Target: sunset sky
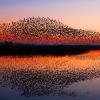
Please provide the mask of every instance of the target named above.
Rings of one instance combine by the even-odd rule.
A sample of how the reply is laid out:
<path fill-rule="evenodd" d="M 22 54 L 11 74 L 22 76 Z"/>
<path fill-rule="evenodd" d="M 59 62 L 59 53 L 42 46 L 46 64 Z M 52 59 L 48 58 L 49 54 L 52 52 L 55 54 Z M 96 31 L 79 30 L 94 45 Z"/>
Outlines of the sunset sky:
<path fill-rule="evenodd" d="M 35 16 L 45 17 L 49 17 L 54 19 L 58 19 L 65 24 L 66 24 L 74 28 L 78 28 L 87 29 L 91 30 L 98 31 L 100 32 L 100 0 L 0 0 L 0 22 L 9 22 L 18 20 L 23 18 Z"/>

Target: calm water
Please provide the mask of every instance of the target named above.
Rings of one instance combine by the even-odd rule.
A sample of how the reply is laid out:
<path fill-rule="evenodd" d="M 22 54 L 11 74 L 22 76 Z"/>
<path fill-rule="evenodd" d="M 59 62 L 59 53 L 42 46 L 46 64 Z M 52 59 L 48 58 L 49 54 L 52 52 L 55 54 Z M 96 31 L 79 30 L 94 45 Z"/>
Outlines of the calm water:
<path fill-rule="evenodd" d="M 27 57 L 3 56 L 0 57 L 0 100 L 47 100 L 89 100 L 87 99 L 96 100 L 100 100 L 100 94 L 99 96 L 100 90 L 100 51 L 91 51 L 85 54 L 69 56 L 33 56 Z"/>

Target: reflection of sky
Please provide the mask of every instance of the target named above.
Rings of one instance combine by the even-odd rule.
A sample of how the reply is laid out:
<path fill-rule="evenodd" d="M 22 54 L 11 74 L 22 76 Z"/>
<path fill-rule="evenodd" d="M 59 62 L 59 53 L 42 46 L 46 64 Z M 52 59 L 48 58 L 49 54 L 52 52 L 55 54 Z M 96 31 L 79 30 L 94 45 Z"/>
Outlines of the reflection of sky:
<path fill-rule="evenodd" d="M 1 56 L 0 59 L 0 96 L 1 98 L 5 98 L 5 97 L 10 100 L 28 100 L 36 100 L 38 99 L 36 99 L 32 97 L 36 96 L 36 98 L 40 98 L 38 100 L 57 100 L 59 99 L 53 98 L 55 97 L 49 98 L 52 96 L 59 96 L 61 98 L 59 100 L 64 100 L 68 99 L 67 96 L 72 97 L 73 97 L 71 100 L 100 100 L 100 78 L 96 79 L 96 77 L 100 77 L 100 51 L 98 51 L 98 56 L 94 53 L 97 51 L 92 51 L 87 53 L 78 55 L 66 56 L 40 56 L 26 56 L 22 57 L 14 56 Z M 26 99 L 25 96 L 31 97 Z M 41 96 L 46 98 L 41 99 Z M 65 97 L 65 99 L 62 98 Z M 6 99 L 1 99 L 4 100 Z"/>
<path fill-rule="evenodd" d="M 73 27 L 79 28 L 92 29 L 98 31 L 100 31 L 99 26 L 100 26 L 99 21 L 100 23 L 100 0 L 0 0 L 0 21 L 3 22 L 8 22 L 12 20 L 20 19 L 24 17 L 35 16 L 41 16 L 48 17 L 46 16 L 53 18 L 58 19 L 65 23 L 65 24 L 69 25 Z"/>

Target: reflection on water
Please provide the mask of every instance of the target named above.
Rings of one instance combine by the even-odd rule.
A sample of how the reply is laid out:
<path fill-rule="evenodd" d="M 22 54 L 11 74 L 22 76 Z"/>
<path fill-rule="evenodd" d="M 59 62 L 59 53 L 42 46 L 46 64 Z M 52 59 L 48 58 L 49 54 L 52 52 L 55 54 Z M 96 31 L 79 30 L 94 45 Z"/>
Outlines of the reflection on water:
<path fill-rule="evenodd" d="M 100 52 L 98 51 L 92 51 L 86 54 L 69 56 L 52 56 L 35 56 L 27 57 L 1 56 L 0 59 L 0 86 L 3 87 L 9 88 L 13 90 L 17 91 L 21 94 L 20 95 L 32 97 L 30 96 L 48 96 L 52 95 L 54 96 L 68 95 L 73 97 L 77 96 L 76 92 L 74 92 L 70 89 L 69 89 L 74 83 L 80 84 L 81 81 L 84 81 L 96 78 L 100 76 Z M 88 83 L 84 89 L 87 88 L 89 84 Z M 87 94 L 89 93 L 87 92 L 86 92 Z"/>

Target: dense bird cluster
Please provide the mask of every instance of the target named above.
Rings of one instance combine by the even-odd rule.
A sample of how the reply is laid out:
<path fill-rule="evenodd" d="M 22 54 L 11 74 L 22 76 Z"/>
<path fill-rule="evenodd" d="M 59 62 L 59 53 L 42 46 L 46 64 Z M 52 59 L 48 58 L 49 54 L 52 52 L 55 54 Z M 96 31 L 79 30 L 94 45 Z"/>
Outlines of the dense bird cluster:
<path fill-rule="evenodd" d="M 49 36 L 54 37 L 62 37 L 60 36 L 69 37 L 78 37 L 89 38 L 98 37 L 99 39 L 100 34 L 99 32 L 89 31 L 87 31 L 79 29 L 75 29 L 71 28 L 66 25 L 65 25 L 59 21 L 53 19 L 41 17 L 34 17 L 30 18 L 26 18 L 26 19 L 24 18 L 23 20 L 19 20 L 19 21 L 6 24 L 4 23 L 5 24 L 0 24 L 0 37 L 6 37 L 19 38 L 17 37 L 21 36 L 19 37 L 24 36 L 24 38 L 27 37 L 45 37 Z"/>

